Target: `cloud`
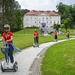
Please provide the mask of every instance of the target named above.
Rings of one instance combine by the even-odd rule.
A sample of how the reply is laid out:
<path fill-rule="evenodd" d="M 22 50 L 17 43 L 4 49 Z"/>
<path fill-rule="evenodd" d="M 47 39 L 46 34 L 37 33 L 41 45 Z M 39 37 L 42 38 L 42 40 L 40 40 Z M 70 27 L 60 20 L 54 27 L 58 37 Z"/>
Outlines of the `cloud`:
<path fill-rule="evenodd" d="M 75 3 L 75 0 L 17 0 L 23 9 L 27 9 L 31 10 L 35 9 L 36 10 L 56 10 L 56 5 L 60 2 L 66 3 L 67 4 L 71 4 Z"/>
<path fill-rule="evenodd" d="M 56 0 L 22 0 L 21 4 L 24 8 L 31 9 L 44 10 L 55 9 L 56 5 Z"/>

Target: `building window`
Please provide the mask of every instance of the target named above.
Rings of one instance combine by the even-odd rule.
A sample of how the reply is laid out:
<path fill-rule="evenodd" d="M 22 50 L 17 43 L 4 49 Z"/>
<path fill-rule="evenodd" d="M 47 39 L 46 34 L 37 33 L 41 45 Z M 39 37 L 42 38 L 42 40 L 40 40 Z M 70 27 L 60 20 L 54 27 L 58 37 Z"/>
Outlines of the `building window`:
<path fill-rule="evenodd" d="M 48 17 L 45 18 L 48 19 Z"/>

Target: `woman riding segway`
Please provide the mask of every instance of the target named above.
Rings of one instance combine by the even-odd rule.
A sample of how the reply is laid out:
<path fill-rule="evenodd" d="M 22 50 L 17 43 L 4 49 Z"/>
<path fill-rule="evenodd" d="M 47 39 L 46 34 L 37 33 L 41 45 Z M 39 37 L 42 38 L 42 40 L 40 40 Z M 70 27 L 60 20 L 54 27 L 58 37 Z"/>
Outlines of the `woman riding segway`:
<path fill-rule="evenodd" d="M 17 63 L 18 62 L 14 62 L 13 51 L 14 51 L 13 42 L 13 34 L 10 30 L 10 25 L 6 24 L 4 26 L 4 31 L 2 35 L 3 49 L 4 47 L 5 53 L 4 51 L 5 57 L 6 62 L 4 62 L 8 64 L 6 64 L 7 66 L 6 68 L 4 65 L 4 64 L 3 62 L 1 68 L 3 72 L 4 71 L 6 70 L 4 69 L 8 70 L 11 69 L 15 71 L 17 71 L 18 68 Z M 10 64 L 11 62 L 12 67 L 9 67 L 8 65 L 10 61 Z"/>

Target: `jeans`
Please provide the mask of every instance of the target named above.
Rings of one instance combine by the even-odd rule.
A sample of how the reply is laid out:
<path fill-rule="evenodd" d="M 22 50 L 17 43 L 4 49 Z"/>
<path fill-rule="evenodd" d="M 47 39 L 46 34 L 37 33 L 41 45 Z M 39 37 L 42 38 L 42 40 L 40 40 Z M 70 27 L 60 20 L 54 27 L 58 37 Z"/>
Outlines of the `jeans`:
<path fill-rule="evenodd" d="M 34 39 L 34 43 L 36 44 L 40 43 L 38 42 L 39 38 L 37 37 L 35 38 Z"/>
<path fill-rule="evenodd" d="M 5 56 L 6 62 L 9 62 L 9 59 L 12 64 L 14 62 L 13 51 L 14 49 L 11 43 L 9 43 L 7 44 L 8 48 L 5 49 Z"/>

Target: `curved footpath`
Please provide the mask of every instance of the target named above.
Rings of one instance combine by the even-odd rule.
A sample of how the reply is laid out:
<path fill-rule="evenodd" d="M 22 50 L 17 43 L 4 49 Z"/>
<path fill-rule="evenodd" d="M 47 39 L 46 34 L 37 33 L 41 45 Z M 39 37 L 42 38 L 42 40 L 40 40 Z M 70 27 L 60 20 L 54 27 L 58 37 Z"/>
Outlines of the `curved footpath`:
<path fill-rule="evenodd" d="M 0 75 L 22 75 L 20 74 L 25 75 L 34 75 L 30 73 L 32 73 L 30 70 L 31 66 L 35 64 L 32 63 L 34 62 L 37 57 L 38 59 L 38 55 L 46 49 L 55 44 L 60 42 L 67 41 L 65 40 L 60 40 L 56 42 L 50 42 L 42 44 L 37 48 L 30 47 L 26 49 L 25 49 L 18 53 L 14 56 L 16 61 L 18 62 L 19 70 L 16 72 L 3 72 L 5 73 L 1 72 L 1 69 L 0 71 Z M 70 40 L 75 39 L 75 38 L 71 38 Z M 38 74 L 33 74 L 36 75 L 40 75 Z"/>

